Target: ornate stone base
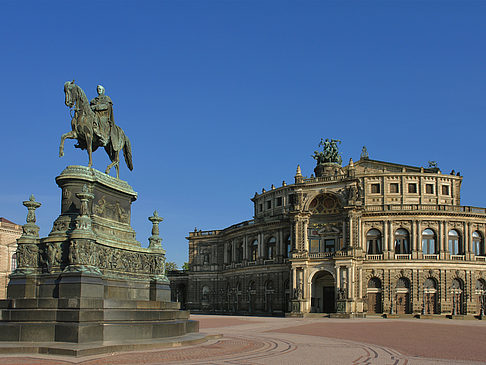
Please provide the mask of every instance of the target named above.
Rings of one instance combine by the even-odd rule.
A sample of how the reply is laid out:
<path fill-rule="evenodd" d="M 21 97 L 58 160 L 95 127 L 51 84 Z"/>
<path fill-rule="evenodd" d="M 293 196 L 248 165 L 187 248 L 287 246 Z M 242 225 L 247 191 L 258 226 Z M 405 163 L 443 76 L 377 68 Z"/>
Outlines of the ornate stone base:
<path fill-rule="evenodd" d="M 160 243 L 157 230 L 152 232 L 152 246 L 144 249 L 135 239 L 135 233 L 130 225 L 130 205 L 137 195 L 128 184 L 95 170 L 79 166 L 69 166 L 56 180 L 62 190 L 62 204 L 61 213 L 48 237 L 42 239 L 38 238 L 33 209 L 41 205 L 33 200 L 25 203 L 32 217 L 29 228 L 18 241 L 18 269 L 11 275 L 7 291 L 7 300 L 0 300 L 0 341 L 28 342 L 37 341 L 83 344 L 111 341 L 139 341 L 181 336 L 198 331 L 198 322 L 189 320 L 189 311 L 180 311 L 180 303 L 170 301 L 169 281 L 165 275 L 165 255 Z M 152 216 L 158 223 L 162 218 Z"/>
<path fill-rule="evenodd" d="M 336 163 L 329 162 L 327 163 L 322 163 L 317 165 L 314 170 L 315 174 L 316 177 L 333 176 L 341 175 L 345 172 L 344 171 L 341 165 Z"/>

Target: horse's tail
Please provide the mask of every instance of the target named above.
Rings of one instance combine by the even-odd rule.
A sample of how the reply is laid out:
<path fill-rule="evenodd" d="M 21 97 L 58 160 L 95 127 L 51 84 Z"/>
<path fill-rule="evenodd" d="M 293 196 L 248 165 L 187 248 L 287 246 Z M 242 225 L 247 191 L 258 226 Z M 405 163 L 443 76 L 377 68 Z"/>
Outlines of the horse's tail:
<path fill-rule="evenodd" d="M 125 160 L 126 163 L 129 169 L 129 170 L 133 170 L 132 156 L 131 149 L 131 145 L 129 140 L 127 136 L 125 134 L 124 136 L 124 141 L 123 152 Z"/>

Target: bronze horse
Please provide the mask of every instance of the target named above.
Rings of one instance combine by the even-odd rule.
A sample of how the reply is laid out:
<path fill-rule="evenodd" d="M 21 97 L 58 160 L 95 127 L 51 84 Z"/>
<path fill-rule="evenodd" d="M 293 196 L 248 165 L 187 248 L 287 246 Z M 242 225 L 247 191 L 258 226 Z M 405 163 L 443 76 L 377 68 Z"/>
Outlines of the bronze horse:
<path fill-rule="evenodd" d="M 59 155 L 61 158 L 64 154 L 64 143 L 65 139 L 75 139 L 79 142 L 74 147 L 88 150 L 89 162 L 88 167 L 92 167 L 92 153 L 99 147 L 104 147 L 112 163 L 107 166 L 105 173 L 109 174 L 110 169 L 115 165 L 117 178 L 119 178 L 119 152 L 123 149 L 124 158 L 129 169 L 133 170 L 132 158 L 130 141 L 121 128 L 116 125 L 112 125 L 108 134 L 105 138 L 100 138 L 100 133 L 97 129 L 101 122 L 100 119 L 91 108 L 88 100 L 84 92 L 74 81 L 64 83 L 65 103 L 69 108 L 74 108 L 74 115 L 71 121 L 72 130 L 62 135 L 61 139 Z"/>

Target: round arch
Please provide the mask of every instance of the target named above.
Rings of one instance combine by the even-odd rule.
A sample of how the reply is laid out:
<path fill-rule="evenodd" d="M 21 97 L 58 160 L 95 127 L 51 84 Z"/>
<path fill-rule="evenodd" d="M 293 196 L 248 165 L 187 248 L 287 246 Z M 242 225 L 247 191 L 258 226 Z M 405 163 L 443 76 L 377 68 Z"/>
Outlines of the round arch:
<path fill-rule="evenodd" d="M 333 192 L 323 192 L 310 197 L 307 200 L 304 204 L 304 210 L 309 211 L 315 214 L 324 214 L 330 212 L 338 211 L 342 209 L 343 205 L 342 197 L 337 194 Z"/>
<path fill-rule="evenodd" d="M 335 277 L 329 270 L 321 270 L 313 273 L 312 277 L 310 277 L 311 285 L 311 312 L 324 313 L 331 313 L 336 311 L 336 284 Z"/>

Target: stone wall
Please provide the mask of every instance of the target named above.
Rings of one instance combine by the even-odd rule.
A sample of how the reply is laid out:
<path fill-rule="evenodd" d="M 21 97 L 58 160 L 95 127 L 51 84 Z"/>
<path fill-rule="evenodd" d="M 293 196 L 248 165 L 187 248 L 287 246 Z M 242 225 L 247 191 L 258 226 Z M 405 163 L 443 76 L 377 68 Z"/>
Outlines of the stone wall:
<path fill-rule="evenodd" d="M 21 226 L 13 223 L 4 218 L 0 218 L 0 299 L 6 298 L 6 293 L 8 281 L 8 275 L 13 271 L 12 264 L 13 262 L 12 257 L 15 253 L 17 248 L 17 244 L 16 240 L 21 236 L 22 232 Z"/>

